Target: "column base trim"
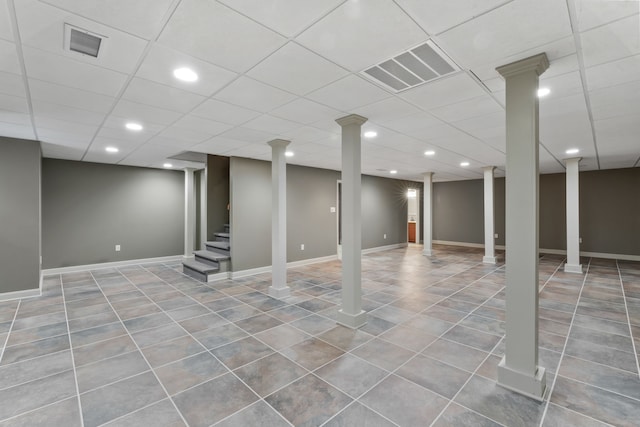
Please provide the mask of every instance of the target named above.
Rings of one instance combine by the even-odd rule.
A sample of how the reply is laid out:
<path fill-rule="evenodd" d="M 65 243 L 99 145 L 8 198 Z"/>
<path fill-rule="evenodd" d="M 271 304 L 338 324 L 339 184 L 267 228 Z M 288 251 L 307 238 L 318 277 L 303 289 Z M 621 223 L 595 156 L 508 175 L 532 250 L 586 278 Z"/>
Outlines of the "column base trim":
<path fill-rule="evenodd" d="M 490 264 L 496 264 L 497 260 L 498 259 L 494 256 L 484 256 L 483 259 L 483 263 Z"/>
<path fill-rule="evenodd" d="M 503 357 L 498 366 L 498 377 L 497 384 L 502 387 L 539 401 L 543 401 L 546 390 L 546 372 L 545 368 L 538 366 L 533 377 L 511 369 L 506 366 L 505 357 Z"/>
<path fill-rule="evenodd" d="M 570 273 L 574 273 L 583 274 L 582 264 L 570 264 L 566 263 L 564 267 L 564 272 Z"/>
<path fill-rule="evenodd" d="M 279 299 L 285 298 L 290 296 L 290 287 L 286 286 L 280 288 L 276 288 L 273 285 L 269 287 L 269 295 L 274 298 Z"/>
<path fill-rule="evenodd" d="M 422 255 L 427 256 L 432 256 L 433 254 L 432 249 L 429 249 L 425 248 L 424 250 L 423 248 Z"/>
<path fill-rule="evenodd" d="M 356 329 L 363 326 L 367 323 L 367 313 L 363 310 L 360 311 L 360 313 L 354 315 L 350 314 L 344 312 L 343 309 L 339 309 L 337 313 L 337 317 L 336 319 L 337 323 L 341 325 L 352 329 Z"/>

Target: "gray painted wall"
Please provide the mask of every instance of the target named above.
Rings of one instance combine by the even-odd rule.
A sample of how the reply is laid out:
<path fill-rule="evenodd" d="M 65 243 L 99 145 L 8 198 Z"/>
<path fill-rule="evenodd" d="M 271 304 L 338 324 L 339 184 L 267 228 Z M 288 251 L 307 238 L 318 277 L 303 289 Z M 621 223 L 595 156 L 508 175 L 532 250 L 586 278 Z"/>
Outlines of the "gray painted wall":
<path fill-rule="evenodd" d="M 230 158 L 222 156 L 208 155 L 207 158 L 207 233 L 208 239 L 213 240 L 214 233 L 223 231 L 224 224 L 228 224 L 230 220 L 227 206 L 230 201 Z"/>
<path fill-rule="evenodd" d="M 0 137 L 0 293 L 35 289 L 39 288 L 41 243 L 40 220 L 41 207 L 40 202 L 41 151 L 39 142 Z"/>
<path fill-rule="evenodd" d="M 539 181 L 539 247 L 543 249 L 566 249 L 566 187 L 565 174 L 549 174 L 545 175 L 541 175 Z"/>
<path fill-rule="evenodd" d="M 331 207 L 336 207 L 337 195 L 337 182 L 340 178 L 341 172 L 293 165 L 287 165 L 287 257 L 289 262 L 334 255 L 337 251 L 337 214 L 329 212 Z M 271 163 L 241 158 L 231 158 L 231 226 L 232 270 L 239 271 L 271 265 Z M 362 176 L 362 245 L 364 249 L 406 242 L 407 205 L 405 192 L 409 186 L 415 187 L 415 183 L 368 176 Z M 301 244 L 305 244 L 305 250 L 300 249 Z M 382 238 L 386 232 L 387 238 Z"/>
<path fill-rule="evenodd" d="M 484 243 L 484 207 L 483 180 L 467 180 L 463 181 L 437 182 L 433 184 L 433 239 L 437 240 L 472 243 Z"/>
<path fill-rule="evenodd" d="M 162 170 L 51 159 L 43 159 L 42 190 L 43 268 L 50 268 L 177 255 L 183 253 L 184 235 L 184 172 L 178 171 Z M 121 245 L 121 252 L 115 252 L 115 244 Z"/>

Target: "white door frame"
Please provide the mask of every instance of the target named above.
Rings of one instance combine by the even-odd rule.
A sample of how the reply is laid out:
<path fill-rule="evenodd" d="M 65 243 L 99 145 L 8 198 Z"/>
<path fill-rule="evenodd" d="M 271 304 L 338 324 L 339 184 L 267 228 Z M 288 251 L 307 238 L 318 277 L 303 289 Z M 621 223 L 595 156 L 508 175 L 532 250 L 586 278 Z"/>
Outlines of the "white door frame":
<path fill-rule="evenodd" d="M 342 181 L 338 178 L 336 185 L 336 197 L 337 201 L 336 206 L 336 227 L 337 249 L 337 256 L 340 261 L 342 258 L 342 247 L 340 237 L 341 231 L 340 226 L 341 228 L 341 202 L 340 198 L 341 194 L 341 187 Z"/>

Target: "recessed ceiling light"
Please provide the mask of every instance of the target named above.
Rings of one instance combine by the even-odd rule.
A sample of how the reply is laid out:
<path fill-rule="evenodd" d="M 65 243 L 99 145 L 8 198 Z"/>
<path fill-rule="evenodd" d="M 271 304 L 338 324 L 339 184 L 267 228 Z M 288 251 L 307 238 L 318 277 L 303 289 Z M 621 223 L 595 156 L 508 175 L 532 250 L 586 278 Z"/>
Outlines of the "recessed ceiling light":
<path fill-rule="evenodd" d="M 106 147 L 105 150 L 106 151 L 110 153 L 115 153 L 119 152 L 119 149 L 117 147 L 113 147 L 109 146 L 111 147 Z"/>
<path fill-rule="evenodd" d="M 390 170 L 390 172 L 388 173 L 393 174 L 397 174 L 398 171 L 396 170 Z"/>
<path fill-rule="evenodd" d="M 170 163 L 164 163 L 163 166 L 165 168 L 171 168 L 174 166 Z"/>
<path fill-rule="evenodd" d="M 178 68 L 173 71 L 174 77 L 182 81 L 189 82 L 194 82 L 198 80 L 198 75 L 194 71 L 189 68 L 184 67 L 182 68 Z"/>
<path fill-rule="evenodd" d="M 126 123 L 125 127 L 130 130 L 135 131 L 139 131 L 143 129 L 143 126 L 138 123 L 130 122 L 128 123 Z"/>
<path fill-rule="evenodd" d="M 424 155 L 428 156 L 432 156 L 435 155 L 435 151 L 433 150 L 428 150 L 424 152 Z"/>
<path fill-rule="evenodd" d="M 539 88 L 537 92 L 538 97 L 543 97 L 548 95 L 549 93 L 550 95 L 550 89 L 548 88 Z"/>
<path fill-rule="evenodd" d="M 367 138 L 372 138 L 377 136 L 377 132 L 373 131 L 368 131 L 364 133 L 364 136 Z"/>
<path fill-rule="evenodd" d="M 290 151 L 286 151 L 285 154 L 286 157 L 292 157 L 294 156 L 294 152 Z"/>
<path fill-rule="evenodd" d="M 462 162 L 461 161 L 460 166 L 465 167 L 469 166 L 471 164 L 468 162 Z"/>
<path fill-rule="evenodd" d="M 564 152 L 567 154 L 577 154 L 580 150 L 576 148 L 571 148 L 573 149 L 568 149 Z"/>

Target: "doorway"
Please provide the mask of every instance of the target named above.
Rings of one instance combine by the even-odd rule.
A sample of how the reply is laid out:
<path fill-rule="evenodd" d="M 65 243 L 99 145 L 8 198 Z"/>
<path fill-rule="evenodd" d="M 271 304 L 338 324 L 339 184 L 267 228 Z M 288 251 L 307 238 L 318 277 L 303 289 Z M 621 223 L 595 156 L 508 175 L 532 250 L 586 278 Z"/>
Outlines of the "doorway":
<path fill-rule="evenodd" d="M 342 260 L 342 228 L 341 205 L 341 195 L 342 189 L 341 184 L 341 180 L 337 180 L 337 198 L 336 205 L 337 209 L 336 213 L 337 229 L 337 255 L 339 260 Z"/>
<path fill-rule="evenodd" d="M 407 242 L 410 244 L 420 244 L 420 189 L 410 188 L 407 191 L 408 208 L 407 213 Z"/>

